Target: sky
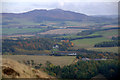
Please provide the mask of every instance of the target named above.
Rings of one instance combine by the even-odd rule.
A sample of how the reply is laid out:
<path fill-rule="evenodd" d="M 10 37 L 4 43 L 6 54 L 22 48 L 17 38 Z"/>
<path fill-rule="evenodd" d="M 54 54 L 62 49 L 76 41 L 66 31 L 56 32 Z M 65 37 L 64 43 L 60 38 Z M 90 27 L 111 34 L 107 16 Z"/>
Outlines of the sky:
<path fill-rule="evenodd" d="M 57 8 L 60 9 L 72 11 L 85 14 L 90 15 L 117 15 L 118 11 L 118 1 L 120 0 L 83 0 L 85 1 L 79 0 L 2 0 L 2 12 L 5 13 L 21 13 L 29 11 L 36 9 L 46 9 L 48 10 Z"/>

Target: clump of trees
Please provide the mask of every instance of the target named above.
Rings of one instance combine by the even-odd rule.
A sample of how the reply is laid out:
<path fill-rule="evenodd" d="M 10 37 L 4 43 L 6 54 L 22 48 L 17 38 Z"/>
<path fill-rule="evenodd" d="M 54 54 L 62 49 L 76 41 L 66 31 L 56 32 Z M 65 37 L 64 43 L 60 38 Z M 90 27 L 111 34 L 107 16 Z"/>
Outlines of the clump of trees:
<path fill-rule="evenodd" d="M 41 38 L 37 39 L 29 39 L 21 41 L 18 41 L 17 43 L 18 45 L 17 46 L 24 49 L 29 50 L 48 50 L 52 49 L 52 48 L 54 44 L 54 42 L 50 39 L 46 38 L 48 39 L 44 38 Z"/>
<path fill-rule="evenodd" d="M 84 36 L 89 35 L 95 32 L 95 30 L 87 30 L 77 33 L 78 36 Z"/>
<path fill-rule="evenodd" d="M 119 42 L 116 40 L 114 41 L 106 41 L 99 43 L 95 44 L 94 47 L 113 47 L 120 46 Z"/>
<path fill-rule="evenodd" d="M 24 50 L 24 51 L 23 51 L 21 52 L 26 52 L 25 51 L 26 50 L 30 51 L 37 50 L 39 51 L 52 50 L 54 45 L 58 44 L 59 48 L 57 49 L 63 51 L 68 50 L 68 48 L 73 47 L 74 44 L 68 40 L 66 41 L 60 42 L 62 41 L 54 39 L 46 38 L 33 38 L 29 39 L 24 39 L 26 40 L 22 39 L 15 40 L 9 39 L 4 39 L 2 42 L 2 46 L 3 44 L 2 49 L 3 54 L 7 53 L 6 52 L 14 54 L 14 53 L 18 52 L 19 54 L 20 51 L 17 50 L 20 49 Z"/>
<path fill-rule="evenodd" d="M 119 70 L 120 64 L 117 60 L 107 60 L 105 61 L 78 61 L 77 63 L 62 67 L 53 65 L 53 64 L 49 62 L 49 64 L 46 68 L 46 69 L 48 73 L 58 77 L 60 78 L 67 79 L 90 79 L 95 76 L 99 74 L 105 75 L 104 76 L 108 79 L 113 79 L 118 77 Z"/>
<path fill-rule="evenodd" d="M 120 36 L 116 37 L 112 37 L 112 40 L 120 40 Z"/>
<path fill-rule="evenodd" d="M 58 76 L 59 75 L 59 71 L 61 71 L 61 69 L 59 65 L 57 66 L 53 65 L 50 61 L 46 61 L 45 65 L 46 64 L 45 70 L 46 68 L 46 72 L 50 75 L 54 76 Z"/>
<path fill-rule="evenodd" d="M 39 63 L 38 64 L 34 62 L 36 61 L 33 60 L 26 60 L 28 61 L 23 61 L 24 63 L 25 64 L 32 67 L 36 69 L 40 69 L 42 65 L 43 64 Z"/>
<path fill-rule="evenodd" d="M 120 37 L 112 37 L 112 41 L 106 41 L 95 44 L 94 47 L 113 47 L 120 46 Z"/>
<path fill-rule="evenodd" d="M 2 45 L 3 52 L 14 52 L 15 50 L 15 48 L 19 48 L 27 50 L 48 50 L 52 49 L 53 45 L 54 45 L 54 41 L 48 38 L 42 38 L 36 39 L 32 38 L 34 39 L 28 39 L 24 40 L 24 39 L 13 40 L 7 39 L 3 40 L 2 44 L 3 46 Z"/>
<path fill-rule="evenodd" d="M 62 51 L 69 50 L 67 49 L 74 46 L 74 44 L 68 40 L 63 40 L 61 43 L 63 44 L 59 45 L 59 50 Z"/>

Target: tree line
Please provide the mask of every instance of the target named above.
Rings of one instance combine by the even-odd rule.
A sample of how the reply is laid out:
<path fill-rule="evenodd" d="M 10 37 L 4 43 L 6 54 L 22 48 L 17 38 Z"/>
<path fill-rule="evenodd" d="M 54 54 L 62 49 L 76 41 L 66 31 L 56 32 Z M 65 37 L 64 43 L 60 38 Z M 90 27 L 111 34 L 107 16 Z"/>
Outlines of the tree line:
<path fill-rule="evenodd" d="M 73 38 L 72 37 L 68 38 L 63 38 L 65 37 L 60 38 L 56 38 L 54 39 L 63 40 L 68 40 L 72 41 L 73 40 L 84 39 L 95 38 L 102 37 L 102 35 L 93 35 L 89 36 L 85 36 Z"/>

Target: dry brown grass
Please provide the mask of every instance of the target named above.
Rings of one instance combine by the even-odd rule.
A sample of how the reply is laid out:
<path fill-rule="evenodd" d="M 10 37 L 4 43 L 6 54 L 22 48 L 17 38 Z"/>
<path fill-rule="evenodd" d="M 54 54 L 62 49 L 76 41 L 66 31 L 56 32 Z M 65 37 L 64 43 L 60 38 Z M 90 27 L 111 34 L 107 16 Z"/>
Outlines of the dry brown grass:
<path fill-rule="evenodd" d="M 23 64 L 19 63 L 16 61 L 9 59 L 3 59 L 2 62 L 3 60 L 2 65 L 2 77 L 5 78 L 47 78 L 49 79 L 54 78 L 50 76 L 44 72 L 43 72 L 39 70 L 34 69 Z"/>
<path fill-rule="evenodd" d="M 26 62 L 28 60 L 35 60 L 33 61 L 37 64 L 41 64 L 39 63 L 43 64 L 44 67 L 46 62 L 46 61 L 50 61 L 52 64 L 57 65 L 63 66 L 66 65 L 72 64 L 73 60 L 74 62 L 75 56 L 45 56 L 31 55 L 3 55 L 3 58 L 7 58 L 12 59 L 18 61 L 22 63 L 25 61 Z"/>

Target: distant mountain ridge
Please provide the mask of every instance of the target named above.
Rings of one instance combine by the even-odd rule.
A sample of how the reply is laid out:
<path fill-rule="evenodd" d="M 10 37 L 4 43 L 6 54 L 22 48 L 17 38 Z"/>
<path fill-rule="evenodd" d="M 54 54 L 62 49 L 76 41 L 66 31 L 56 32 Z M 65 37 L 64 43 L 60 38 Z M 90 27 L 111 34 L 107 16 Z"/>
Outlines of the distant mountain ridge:
<path fill-rule="evenodd" d="M 24 24 L 26 21 L 29 25 L 29 23 L 41 23 L 45 21 L 63 21 L 61 22 L 68 21 L 74 21 L 86 23 L 90 22 L 91 24 L 91 22 L 94 23 L 98 23 L 102 24 L 105 23 L 109 24 L 113 24 L 115 23 L 116 25 L 117 20 L 115 19 L 103 17 L 93 16 L 89 16 L 85 14 L 75 12 L 71 11 L 68 11 L 60 9 L 53 9 L 49 10 L 43 9 L 36 9 L 34 10 L 22 13 L 0 13 L 3 15 L 1 16 L 0 17 L 2 17 L 2 25 L 6 26 L 10 26 L 12 24 L 14 26 Z"/>
<path fill-rule="evenodd" d="M 21 13 L 2 13 L 3 20 L 4 19 L 8 18 L 6 19 L 16 18 L 23 18 L 29 20 L 33 20 L 37 22 L 46 21 L 46 20 L 49 21 L 62 21 L 60 20 L 65 21 L 89 21 L 87 20 L 95 21 L 96 19 L 99 20 L 103 20 L 104 18 L 98 18 L 94 17 L 79 13 L 70 11 L 66 11 L 61 9 L 57 9 L 47 10 L 43 9 L 37 10 L 38 9 L 30 11 L 29 12 Z M 107 19 L 107 18 L 104 19 L 108 20 Z"/>

